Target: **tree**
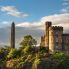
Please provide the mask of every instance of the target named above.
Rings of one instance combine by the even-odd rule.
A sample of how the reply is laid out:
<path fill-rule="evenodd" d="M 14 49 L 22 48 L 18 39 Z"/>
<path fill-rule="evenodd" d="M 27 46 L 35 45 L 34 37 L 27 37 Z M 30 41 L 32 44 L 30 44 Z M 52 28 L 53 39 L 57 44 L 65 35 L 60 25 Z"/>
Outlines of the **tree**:
<path fill-rule="evenodd" d="M 13 48 L 11 48 L 11 49 L 7 56 L 8 59 L 15 58 L 16 58 L 20 57 L 20 53 L 17 49 Z"/>
<path fill-rule="evenodd" d="M 0 60 L 5 58 L 4 48 L 0 48 Z"/>
<path fill-rule="evenodd" d="M 24 38 L 20 44 L 21 45 L 24 47 L 27 46 L 36 46 L 37 42 L 31 35 L 28 35 L 24 36 Z"/>
<path fill-rule="evenodd" d="M 58 62 L 55 64 L 59 64 L 57 66 L 57 69 L 69 69 L 69 56 L 67 56 L 63 53 L 62 52 L 58 52 L 54 54 L 53 55 L 54 58 L 52 59 L 56 61 L 54 62 Z"/>

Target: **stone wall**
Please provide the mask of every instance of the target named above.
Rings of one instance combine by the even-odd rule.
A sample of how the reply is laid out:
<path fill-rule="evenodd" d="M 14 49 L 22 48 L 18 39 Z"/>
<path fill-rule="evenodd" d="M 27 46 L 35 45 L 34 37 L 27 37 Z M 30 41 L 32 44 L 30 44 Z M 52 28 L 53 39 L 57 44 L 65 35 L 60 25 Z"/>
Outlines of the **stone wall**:
<path fill-rule="evenodd" d="M 63 51 L 67 54 L 69 54 L 69 34 L 63 34 Z"/>
<path fill-rule="evenodd" d="M 45 36 L 41 38 L 41 43 L 43 46 L 48 48 L 50 53 L 51 51 L 52 53 L 56 51 L 64 51 L 68 53 L 69 53 L 69 34 L 63 34 L 63 27 L 61 26 L 52 26 L 52 23 L 47 21 L 45 24 L 45 35 L 44 33 Z"/>

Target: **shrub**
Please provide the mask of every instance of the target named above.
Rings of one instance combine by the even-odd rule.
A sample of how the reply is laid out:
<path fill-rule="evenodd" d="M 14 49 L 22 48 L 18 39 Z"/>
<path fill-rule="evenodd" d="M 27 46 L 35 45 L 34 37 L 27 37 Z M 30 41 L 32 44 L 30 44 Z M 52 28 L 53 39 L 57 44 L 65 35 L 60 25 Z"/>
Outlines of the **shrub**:
<path fill-rule="evenodd" d="M 7 57 L 8 59 L 12 58 L 16 58 L 18 55 L 18 54 L 17 50 L 12 48 L 8 54 Z"/>

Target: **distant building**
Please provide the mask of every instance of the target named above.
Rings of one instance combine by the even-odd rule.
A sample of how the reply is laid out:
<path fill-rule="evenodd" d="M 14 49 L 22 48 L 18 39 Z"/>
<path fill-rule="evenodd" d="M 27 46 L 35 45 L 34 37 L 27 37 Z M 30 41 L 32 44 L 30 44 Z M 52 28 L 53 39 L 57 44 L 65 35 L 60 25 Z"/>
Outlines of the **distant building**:
<path fill-rule="evenodd" d="M 13 22 L 11 26 L 11 48 L 15 48 L 15 23 Z"/>
<path fill-rule="evenodd" d="M 57 51 L 62 51 L 68 54 L 69 52 L 69 34 L 64 34 L 63 31 L 63 27 L 61 26 L 52 26 L 52 23 L 50 22 L 46 22 L 45 25 L 45 32 L 44 36 L 41 37 L 41 46 L 48 48 L 48 49 L 50 53 L 53 53 Z"/>

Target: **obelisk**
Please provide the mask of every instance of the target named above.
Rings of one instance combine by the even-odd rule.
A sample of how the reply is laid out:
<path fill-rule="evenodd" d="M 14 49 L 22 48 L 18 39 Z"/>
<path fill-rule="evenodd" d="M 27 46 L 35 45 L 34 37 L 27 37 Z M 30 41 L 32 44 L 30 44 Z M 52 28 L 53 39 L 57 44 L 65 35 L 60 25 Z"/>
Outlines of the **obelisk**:
<path fill-rule="evenodd" d="M 12 22 L 11 27 L 11 48 L 15 48 L 15 24 L 16 23 Z"/>

